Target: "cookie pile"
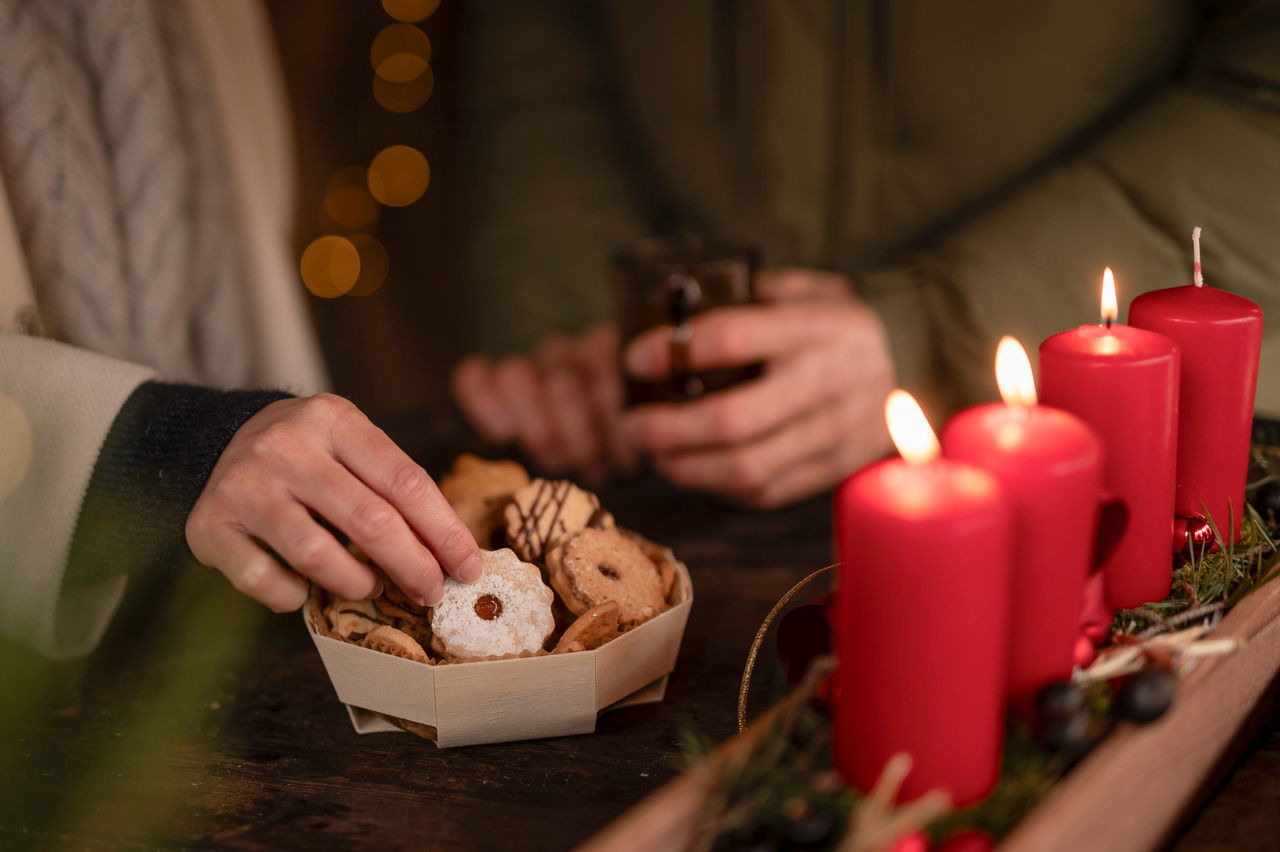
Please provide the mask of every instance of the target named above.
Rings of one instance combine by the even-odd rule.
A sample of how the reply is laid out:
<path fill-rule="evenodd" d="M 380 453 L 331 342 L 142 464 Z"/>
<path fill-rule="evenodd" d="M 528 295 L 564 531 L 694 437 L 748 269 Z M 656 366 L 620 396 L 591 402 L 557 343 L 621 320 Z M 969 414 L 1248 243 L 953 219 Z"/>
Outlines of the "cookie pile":
<path fill-rule="evenodd" d="M 322 633 L 372 649 L 429 664 L 499 659 L 595 649 L 667 609 L 678 576 L 673 552 L 619 526 L 595 495 L 566 480 L 531 479 L 523 467 L 513 461 L 489 461 L 463 454 L 440 483 L 441 490 L 482 547 L 483 574 L 475 583 L 462 583 L 446 577 L 443 599 L 435 606 L 422 611 L 386 577 L 382 594 L 370 600 L 350 601 L 328 597 L 314 588 L 316 627 Z"/>

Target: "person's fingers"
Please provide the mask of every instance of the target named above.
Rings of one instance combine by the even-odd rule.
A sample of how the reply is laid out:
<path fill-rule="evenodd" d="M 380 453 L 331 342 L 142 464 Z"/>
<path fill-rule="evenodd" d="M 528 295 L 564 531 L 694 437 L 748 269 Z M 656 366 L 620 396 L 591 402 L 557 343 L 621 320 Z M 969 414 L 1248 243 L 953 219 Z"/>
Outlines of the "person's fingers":
<path fill-rule="evenodd" d="M 501 395 L 497 392 L 494 367 L 488 360 L 480 356 L 471 356 L 460 361 L 452 370 L 450 380 L 453 396 L 466 417 L 483 438 L 491 443 L 502 444 L 514 439 L 516 432 L 512 413 L 503 406 Z"/>
<path fill-rule="evenodd" d="M 688 369 L 695 371 L 739 366 L 784 356 L 802 348 L 850 331 L 851 310 L 861 307 L 851 302 L 804 301 L 767 305 L 752 305 L 714 309 L 698 315 L 691 322 L 691 336 L 688 346 Z M 671 328 L 662 326 L 640 333 L 625 349 L 625 365 L 628 372 L 639 378 L 658 378 L 671 371 Z"/>
<path fill-rule="evenodd" d="M 544 378 L 551 418 L 563 460 L 570 467 L 579 470 L 588 470 L 598 466 L 603 455 L 593 414 L 593 404 L 585 380 L 576 369 L 566 366 L 545 371 Z"/>
<path fill-rule="evenodd" d="M 479 549 L 471 534 L 440 492 L 437 485 L 422 467 L 413 461 L 388 437 L 348 402 L 347 407 L 333 423 L 330 452 L 358 479 L 388 502 L 403 518 L 436 558 L 439 567 L 454 578 L 468 582 L 477 579 L 481 572 Z M 393 574 L 390 565 L 387 572 L 404 591 L 417 599 L 438 600 L 437 589 L 442 582 L 437 565 L 407 566 Z"/>
<path fill-rule="evenodd" d="M 760 270 L 753 281 L 757 298 L 765 303 L 803 299 L 848 297 L 852 292 L 852 284 L 849 278 L 843 274 L 800 267 L 782 267 Z"/>
<path fill-rule="evenodd" d="M 563 465 L 562 455 L 557 444 L 550 406 L 545 398 L 541 378 L 532 361 L 522 357 L 511 357 L 500 362 L 496 369 L 496 385 L 506 407 L 512 415 L 516 425 L 516 439 L 521 448 L 540 466 L 549 471 L 560 470 Z"/>
<path fill-rule="evenodd" d="M 693 489 L 717 491 L 751 501 L 755 495 L 770 491 L 774 482 L 786 475 L 788 470 L 809 459 L 830 454 L 842 444 L 848 442 L 869 442 L 881 447 L 888 434 L 883 426 L 882 403 L 859 394 L 818 406 L 791 420 L 782 427 L 756 441 L 741 445 L 656 456 L 653 461 L 656 468 L 675 484 Z"/>
<path fill-rule="evenodd" d="M 599 432 L 603 437 L 609 459 L 614 466 L 626 470 L 634 467 L 637 459 L 637 449 L 628 439 L 620 423 L 623 409 L 624 395 L 619 355 L 620 336 L 617 326 L 611 323 L 598 325 L 589 330 L 585 338 L 585 369 L 588 375 L 588 383 Z"/>
<path fill-rule="evenodd" d="M 378 588 L 379 580 L 372 568 L 356 560 L 334 535 L 319 524 L 302 504 L 289 500 L 276 500 L 265 510 L 251 511 L 245 523 L 249 531 L 273 550 L 296 573 L 313 581 L 341 597 L 352 600 L 369 598 Z"/>
<path fill-rule="evenodd" d="M 305 602 L 308 592 L 307 581 L 296 573 L 284 567 L 247 534 L 225 525 L 219 531 L 211 533 L 201 544 L 200 553 L 193 552 L 201 563 L 217 568 L 238 591 L 264 604 L 276 612 L 288 612 L 298 609 Z"/>
<path fill-rule="evenodd" d="M 762 378 L 685 403 L 646 405 L 627 412 L 623 426 L 632 442 L 650 453 L 658 455 L 701 448 L 739 444 L 757 439 L 773 431 L 790 418 L 848 390 L 850 365 L 832 361 L 828 350 L 814 349 L 791 359 L 773 364 Z"/>
<path fill-rule="evenodd" d="M 544 338 L 533 355 L 540 375 L 540 383 L 545 392 L 545 405 L 561 460 L 565 466 L 588 473 L 596 473 L 602 462 L 601 436 L 594 416 L 588 363 L 591 359 L 587 334 L 574 337 L 556 334 Z"/>
<path fill-rule="evenodd" d="M 848 442 L 839 446 L 831 453 L 806 460 L 786 470 L 762 489 L 745 500 L 755 508 L 770 509 L 813 496 L 833 487 L 855 470 L 885 455 L 888 451 L 889 444 Z"/>
<path fill-rule="evenodd" d="M 617 323 L 610 321 L 602 321 L 590 326 L 583 334 L 583 340 L 587 349 L 593 352 L 616 355 L 620 336 L 620 332 Z"/>
<path fill-rule="evenodd" d="M 441 571 L 438 560 L 413 531 L 400 511 L 385 498 L 374 491 L 339 463 L 311 467 L 300 472 L 301 482 L 294 488 L 294 497 L 335 526 L 357 545 L 394 581 L 410 596 L 421 602 L 432 597 L 442 585 Z"/>
<path fill-rule="evenodd" d="M 563 334 L 551 334 L 541 340 L 533 353 L 533 360 L 540 366 L 544 368 L 576 368 L 580 358 L 581 341 Z"/>

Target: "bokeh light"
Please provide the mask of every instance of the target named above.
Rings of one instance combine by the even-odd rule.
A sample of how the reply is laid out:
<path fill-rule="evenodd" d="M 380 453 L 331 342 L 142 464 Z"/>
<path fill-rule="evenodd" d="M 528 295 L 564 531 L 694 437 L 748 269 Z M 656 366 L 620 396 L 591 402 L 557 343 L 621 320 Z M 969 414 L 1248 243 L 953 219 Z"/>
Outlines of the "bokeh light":
<path fill-rule="evenodd" d="M 373 78 L 373 94 L 376 101 L 385 109 L 394 113 L 408 113 L 420 107 L 429 99 L 434 87 L 434 73 L 428 64 L 417 77 L 405 83 L 393 83 L 376 74 Z"/>
<path fill-rule="evenodd" d="M 321 229 L 328 231 L 365 232 L 374 229 L 381 207 L 368 191 L 366 169 L 362 166 L 350 166 L 337 171 L 327 182 L 321 214 Z"/>
<path fill-rule="evenodd" d="M 392 83 L 407 83 L 422 75 L 429 64 L 431 55 L 431 43 L 426 34 L 419 28 L 410 24 L 398 23 L 384 28 L 374 40 L 371 49 L 371 65 L 378 76 Z"/>
<path fill-rule="evenodd" d="M 382 5 L 387 14 L 400 21 L 414 23 L 422 20 L 433 14 L 439 6 L 440 0 L 382 0 Z"/>
<path fill-rule="evenodd" d="M 301 276 L 308 290 L 318 297 L 331 299 L 344 295 L 352 289 L 359 279 L 361 263 L 360 253 L 350 239 L 336 235 L 326 235 L 316 239 L 304 250 L 300 264 Z"/>
<path fill-rule="evenodd" d="M 367 177 L 369 191 L 375 199 L 386 206 L 403 207 L 419 199 L 426 190 L 430 181 L 430 167 L 424 155 L 413 147 L 402 145 L 394 145 L 384 149 L 375 156 L 369 166 Z"/>
<path fill-rule="evenodd" d="M 33 434 L 29 420 L 19 403 L 10 396 L 0 393 L 0 501 L 14 492 L 25 477 L 30 467 L 33 450 Z"/>
<path fill-rule="evenodd" d="M 383 244 L 370 234 L 355 234 L 348 237 L 359 253 L 360 263 L 359 277 L 347 295 L 354 297 L 368 296 L 378 290 L 385 281 L 389 271 L 389 256 Z"/>

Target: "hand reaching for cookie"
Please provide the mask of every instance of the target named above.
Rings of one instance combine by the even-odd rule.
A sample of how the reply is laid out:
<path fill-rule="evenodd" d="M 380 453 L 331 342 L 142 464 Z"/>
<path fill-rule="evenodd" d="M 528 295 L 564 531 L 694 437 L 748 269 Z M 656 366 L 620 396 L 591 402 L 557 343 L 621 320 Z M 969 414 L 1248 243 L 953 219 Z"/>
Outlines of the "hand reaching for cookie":
<path fill-rule="evenodd" d="M 557 335 L 547 338 L 530 356 L 513 356 L 496 363 L 479 356 L 467 357 L 456 366 L 451 377 L 454 398 L 478 432 L 487 440 L 497 444 L 513 442 L 543 471 L 550 473 L 574 472 L 596 481 L 611 469 L 631 466 L 634 457 L 617 426 L 622 407 L 622 387 L 618 364 L 618 332 L 614 324 L 601 323 L 576 336 Z"/>
<path fill-rule="evenodd" d="M 627 412 L 622 422 L 625 441 L 647 453 L 660 472 L 677 485 L 724 494 L 755 506 L 770 507 L 798 500 L 833 486 L 851 471 L 883 454 L 889 447 L 882 416 L 883 401 L 893 386 L 894 373 L 883 326 L 877 314 L 854 295 L 846 277 L 808 269 L 761 271 L 755 282 L 762 304 L 712 310 L 693 319 L 688 369 L 705 370 L 764 362 L 765 372 L 762 378 L 687 403 L 648 405 Z M 626 369 L 639 378 L 660 378 L 670 372 L 669 328 L 658 328 L 637 336 L 624 353 Z"/>
<path fill-rule="evenodd" d="M 244 423 L 226 447 L 187 520 L 186 539 L 196 559 L 223 572 L 237 589 L 280 612 L 299 608 L 306 598 L 308 579 L 345 599 L 359 600 L 376 595 L 380 583 L 374 570 L 356 559 L 315 517 L 324 518 L 368 554 L 402 590 L 424 607 L 436 604 L 443 593 L 442 571 L 459 580 L 472 581 L 481 573 L 480 553 L 474 539 L 429 476 L 347 400 L 328 394 L 272 402 Z M 276 560 L 265 548 L 274 551 L 289 567 Z"/>

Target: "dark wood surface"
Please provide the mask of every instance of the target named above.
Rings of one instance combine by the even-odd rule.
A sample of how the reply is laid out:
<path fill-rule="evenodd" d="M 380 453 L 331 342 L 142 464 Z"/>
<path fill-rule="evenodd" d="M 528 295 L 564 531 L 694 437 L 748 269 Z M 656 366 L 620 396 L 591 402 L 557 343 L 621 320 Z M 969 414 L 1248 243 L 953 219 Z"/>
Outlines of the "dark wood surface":
<path fill-rule="evenodd" d="M 734 733 L 738 682 L 752 636 L 769 608 L 793 583 L 828 562 L 830 531 L 828 500 L 817 499 L 780 511 L 759 514 L 642 479 L 601 491 L 621 522 L 673 547 L 690 567 L 696 595 L 682 650 L 664 703 L 605 714 L 593 735 L 446 750 L 408 734 L 355 735 L 297 614 L 275 616 L 235 594 L 217 574 L 203 571 L 138 585 L 102 646 L 86 661 L 52 664 L 12 647 L 0 647 L 0 737 L 0 849 L 495 849 L 564 850 L 579 843 L 680 771 L 686 732 L 723 740 Z M 1280 830 L 1280 733 L 1276 718 L 1262 714 L 1242 759 L 1211 778 L 1204 809 L 1190 815 L 1176 850 L 1276 849 Z M 780 699 L 787 689 L 767 643 L 751 697 L 753 714 Z"/>

